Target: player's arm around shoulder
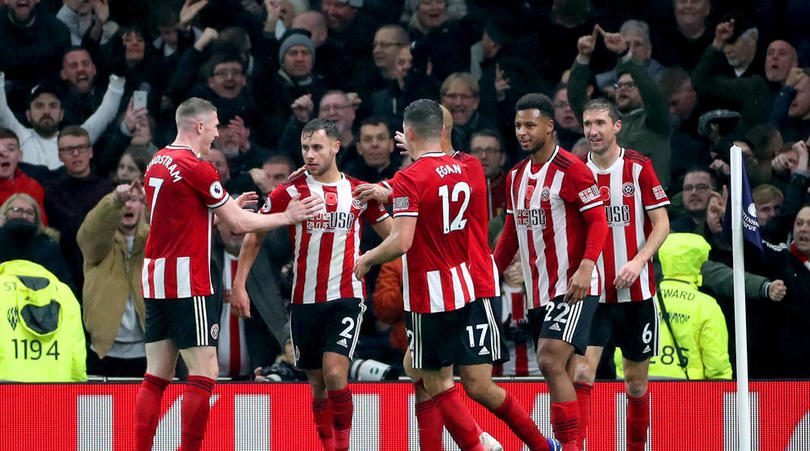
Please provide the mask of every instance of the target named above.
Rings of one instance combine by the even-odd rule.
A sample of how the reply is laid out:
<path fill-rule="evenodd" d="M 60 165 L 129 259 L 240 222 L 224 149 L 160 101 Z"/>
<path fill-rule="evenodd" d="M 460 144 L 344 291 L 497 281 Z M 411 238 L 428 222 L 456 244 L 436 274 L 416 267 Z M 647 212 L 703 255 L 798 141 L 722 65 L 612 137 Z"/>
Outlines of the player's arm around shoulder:
<path fill-rule="evenodd" d="M 218 218 L 234 228 L 235 233 L 264 232 L 283 226 L 287 226 L 298 223 L 310 218 L 322 208 L 323 202 L 319 197 L 313 196 L 301 199 L 297 196 L 288 203 L 285 211 L 266 215 L 258 214 L 242 209 L 233 199 L 229 199 L 222 205 L 213 210 Z"/>

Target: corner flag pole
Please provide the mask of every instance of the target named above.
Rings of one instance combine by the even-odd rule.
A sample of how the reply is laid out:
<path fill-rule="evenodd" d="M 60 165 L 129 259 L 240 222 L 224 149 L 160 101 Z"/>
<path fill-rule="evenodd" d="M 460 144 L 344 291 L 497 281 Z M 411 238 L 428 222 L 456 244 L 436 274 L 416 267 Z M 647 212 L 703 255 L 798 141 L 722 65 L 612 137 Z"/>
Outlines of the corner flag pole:
<path fill-rule="evenodd" d="M 751 427 L 749 391 L 746 319 L 746 309 L 744 279 L 744 252 L 743 245 L 742 178 L 742 149 L 734 144 L 730 150 L 731 187 L 730 200 L 732 209 L 731 222 L 733 261 L 733 275 L 735 318 L 735 330 L 737 381 L 737 414 L 739 451 L 751 451 Z"/>

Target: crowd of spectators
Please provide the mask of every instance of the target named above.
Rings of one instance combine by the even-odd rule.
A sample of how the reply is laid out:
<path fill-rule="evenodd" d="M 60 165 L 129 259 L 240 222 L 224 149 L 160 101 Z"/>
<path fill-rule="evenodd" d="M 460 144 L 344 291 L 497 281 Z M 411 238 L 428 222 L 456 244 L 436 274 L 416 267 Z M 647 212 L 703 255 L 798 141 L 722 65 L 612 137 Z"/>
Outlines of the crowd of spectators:
<path fill-rule="evenodd" d="M 540 0 L 518 1 L 462 0 L 0 0 L 0 259 L 26 259 L 41 264 L 73 289 L 82 306 L 90 374 L 142 376 L 144 311 L 139 281 L 149 214 L 138 188 L 151 156 L 175 135 L 175 106 L 192 95 L 210 100 L 218 109 L 219 133 L 209 157 L 231 195 L 254 191 L 264 197 L 302 163 L 299 141 L 302 124 L 316 116 L 336 121 L 341 134 L 340 169 L 370 183 L 386 180 L 407 163 L 395 150 L 393 135 L 401 126 L 403 109 L 413 100 L 426 97 L 440 101 L 453 115 L 452 147 L 480 158 L 487 178 L 492 245 L 503 223 L 506 171 L 522 158 L 513 129 L 515 101 L 528 92 L 544 92 L 554 101 L 556 138 L 560 146 L 584 157 L 588 147 L 580 122 L 584 102 L 602 95 L 614 101 L 623 116 L 619 144 L 648 156 L 673 203 L 670 209 L 671 231 L 701 234 L 711 246 L 700 289 L 717 299 L 733 338 L 734 326 L 730 246 L 722 225 L 729 181 L 729 147 L 742 146 L 765 250 L 747 249 L 749 367 L 752 378 L 810 377 L 810 262 L 810 218 L 807 143 L 810 131 L 810 4 L 802 0 L 667 0 Z M 253 299 L 253 321 L 223 315 L 220 357 L 222 376 L 249 378 L 284 355 L 292 254 L 287 233 L 269 234 L 248 289 Z M 369 306 L 357 354 L 397 365 L 403 343 L 401 319 L 386 294 L 395 293 L 400 269 L 392 263 L 382 269 L 385 285 L 376 291 L 377 271 L 367 275 Z M 220 225 L 213 239 L 215 292 L 227 302 L 241 237 Z M 514 330 L 519 304 L 508 301 L 504 309 L 505 324 Z M 373 247 L 379 240 L 368 227 L 362 249 Z M 519 281 L 505 276 L 510 293 L 520 292 Z"/>

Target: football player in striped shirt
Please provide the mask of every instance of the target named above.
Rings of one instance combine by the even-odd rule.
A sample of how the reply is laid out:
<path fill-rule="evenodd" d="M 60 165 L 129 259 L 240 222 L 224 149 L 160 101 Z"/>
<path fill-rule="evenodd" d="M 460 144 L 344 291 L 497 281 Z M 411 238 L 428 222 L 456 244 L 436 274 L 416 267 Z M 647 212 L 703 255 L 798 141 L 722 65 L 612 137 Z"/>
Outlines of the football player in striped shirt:
<path fill-rule="evenodd" d="M 545 95 L 532 93 L 522 97 L 516 104 L 515 131 L 522 150 L 530 156 L 515 166 L 507 175 L 507 216 L 502 234 L 495 251 L 495 259 L 499 269 L 505 270 L 518 250 L 526 284 L 529 324 L 537 350 L 538 365 L 548 384 L 551 400 L 550 418 L 556 438 L 561 442 L 565 451 L 577 450 L 579 409 L 572 379 L 567 370 L 569 361 L 574 353 L 585 354 L 592 316 L 597 307 L 601 283 L 596 263 L 608 231 L 603 204 L 591 172 L 580 159 L 556 145 L 553 138 L 554 110 L 550 99 Z"/>
<path fill-rule="evenodd" d="M 268 230 L 309 218 L 321 207 L 320 198 L 291 202 L 285 212 L 264 217 L 241 209 L 257 195 L 244 195 L 235 201 L 226 192 L 214 167 L 200 158 L 209 154 L 211 144 L 218 135 L 216 109 L 209 101 L 191 97 L 179 105 L 176 112 L 177 136 L 173 143 L 155 154 L 148 166 L 144 178 L 147 206 L 150 219 L 150 232 L 146 243 L 141 282 L 146 307 L 145 330 L 147 370 L 136 397 L 136 451 L 150 451 L 160 415 L 160 404 L 163 393 L 173 375 L 178 355 L 182 356 L 188 368 L 189 375 L 181 406 L 182 430 L 181 448 L 185 450 L 200 450 L 207 424 L 210 398 L 219 371 L 216 351 L 221 303 L 217 305 L 209 298 L 213 291 L 210 278 L 211 242 L 214 215 L 237 231 L 255 231 Z"/>
<path fill-rule="evenodd" d="M 288 228 L 294 249 L 292 298 L 290 324 L 296 366 L 306 371 L 313 392 L 313 410 L 316 428 L 325 450 L 348 450 L 353 407 L 351 392 L 347 385 L 349 365 L 355 350 L 365 309 L 365 286 L 362 277 L 356 277 L 352 271 L 359 252 L 364 220 L 368 221 L 381 238 L 389 234 L 392 221 L 383 206 L 375 201 L 363 202 L 352 194 L 361 182 L 340 172 L 336 162 L 340 146 L 340 133 L 335 121 L 319 118 L 305 124 L 301 136 L 301 149 L 306 171 L 279 185 L 269 196 L 261 211 L 267 215 L 283 210 L 288 203 L 298 198 L 316 197 L 324 199 L 324 209 L 312 218 Z M 232 293 L 232 305 L 242 314 L 249 315 L 249 303 L 245 285 L 247 276 L 260 248 L 265 234 L 247 234 L 243 242 Z"/>
<path fill-rule="evenodd" d="M 465 329 L 470 309 L 468 305 L 475 297 L 468 254 L 470 214 L 467 210 L 471 199 L 470 180 L 465 166 L 442 151 L 443 114 L 438 102 L 421 98 L 405 108 L 403 127 L 407 152 L 416 161 L 405 170 L 397 174 L 393 189 L 394 224 L 391 233 L 381 244 L 358 258 L 354 269 L 358 277 L 367 273 L 371 265 L 383 263 L 403 256 L 403 298 L 410 352 L 406 354 L 405 365 L 407 373 L 415 380 L 422 380 L 426 391 L 432 398 L 446 427 L 457 444 L 464 450 L 483 450 L 478 427 L 463 402 L 453 380 L 452 366 L 466 352 Z"/>
<path fill-rule="evenodd" d="M 582 447 L 587 430 L 590 408 L 590 393 L 603 348 L 612 336 L 615 345 L 622 349 L 627 401 L 627 450 L 632 451 L 643 451 L 649 425 L 649 392 L 647 387 L 649 358 L 658 355 L 658 317 L 652 258 L 669 233 L 669 223 L 666 207 L 669 200 L 656 175 L 650 159 L 633 150 L 620 147 L 616 139 L 622 125 L 618 111 L 612 103 L 604 99 L 594 99 L 585 104 L 582 121 L 589 149 L 585 162 L 597 181 L 607 218 L 609 233 L 597 265 L 603 277 L 603 289 L 599 305 L 594 315 L 588 348 L 584 357 L 576 356 L 574 378 L 580 410 L 580 425 L 579 442 Z"/>

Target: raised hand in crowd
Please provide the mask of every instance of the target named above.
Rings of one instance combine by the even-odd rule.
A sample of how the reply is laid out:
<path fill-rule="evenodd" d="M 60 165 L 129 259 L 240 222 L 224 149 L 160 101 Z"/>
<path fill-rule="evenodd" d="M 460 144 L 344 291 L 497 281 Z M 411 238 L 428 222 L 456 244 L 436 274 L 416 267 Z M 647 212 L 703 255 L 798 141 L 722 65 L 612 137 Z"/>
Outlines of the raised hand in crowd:
<path fill-rule="evenodd" d="M 627 49 L 627 44 L 624 38 L 621 34 L 617 32 L 613 33 L 612 32 L 608 32 L 603 29 L 598 24 L 594 27 L 601 35 L 605 43 L 606 48 L 612 52 L 618 54 L 624 53 Z"/>
<path fill-rule="evenodd" d="M 198 51 L 202 52 L 206 47 L 218 37 L 218 33 L 216 29 L 210 27 L 206 27 L 200 36 L 194 44 L 194 48 Z"/>
<path fill-rule="evenodd" d="M 116 204 L 122 205 L 132 199 L 142 198 L 145 194 L 144 190 L 139 180 L 137 179 L 128 184 L 126 183 L 117 185 L 113 192 L 113 199 Z"/>
<path fill-rule="evenodd" d="M 784 85 L 789 86 L 795 89 L 797 85 L 801 82 L 803 78 L 807 77 L 802 67 L 792 67 L 789 72 Z"/>
<path fill-rule="evenodd" d="M 237 115 L 229 121 L 228 126 L 229 131 L 239 138 L 239 142 L 240 150 L 244 152 L 249 151 L 251 146 L 249 138 L 250 136 L 250 129 L 246 127 L 244 121 L 241 117 Z"/>
<path fill-rule="evenodd" d="M 179 19 L 178 28 L 183 29 L 187 28 L 203 8 L 208 5 L 208 0 L 202 0 L 192 4 L 192 0 L 185 0 L 183 5 L 179 14 Z"/>
<path fill-rule="evenodd" d="M 276 25 L 280 16 L 281 10 L 281 1 L 277 0 L 263 0 L 266 14 L 263 31 L 271 34 L 275 32 Z"/>
<path fill-rule="evenodd" d="M 314 110 L 314 104 L 312 98 L 312 94 L 306 94 L 299 97 L 291 104 L 291 108 L 294 114 L 299 121 L 303 122 L 307 121 L 312 117 Z"/>
<path fill-rule="evenodd" d="M 147 116 L 148 112 L 146 107 L 133 108 L 133 97 L 130 98 L 125 114 L 124 119 L 124 123 L 127 130 L 131 135 L 135 133 L 139 123 L 141 123 Z"/>
<path fill-rule="evenodd" d="M 577 46 L 578 54 L 577 59 L 580 64 L 588 64 L 591 56 L 595 48 L 596 42 L 600 32 L 601 28 L 598 24 L 596 24 L 591 35 L 586 35 L 579 38 L 577 42 Z"/>
<path fill-rule="evenodd" d="M 734 32 L 734 19 L 731 20 L 724 22 L 719 23 L 716 27 L 715 36 L 713 41 L 712 46 L 721 51 L 726 42 L 731 37 Z"/>
<path fill-rule="evenodd" d="M 496 94 L 496 100 L 499 102 L 506 100 L 506 91 L 511 89 L 510 82 L 509 78 L 504 78 L 504 71 L 500 69 L 499 64 L 496 63 L 495 74 L 495 82 L 494 82 Z"/>

